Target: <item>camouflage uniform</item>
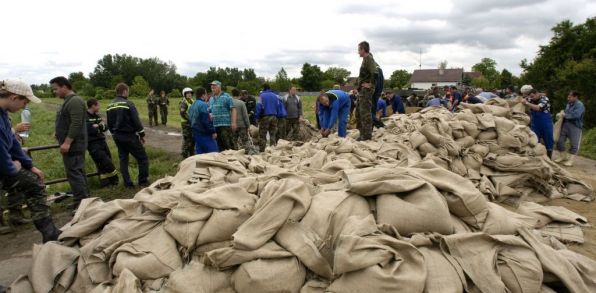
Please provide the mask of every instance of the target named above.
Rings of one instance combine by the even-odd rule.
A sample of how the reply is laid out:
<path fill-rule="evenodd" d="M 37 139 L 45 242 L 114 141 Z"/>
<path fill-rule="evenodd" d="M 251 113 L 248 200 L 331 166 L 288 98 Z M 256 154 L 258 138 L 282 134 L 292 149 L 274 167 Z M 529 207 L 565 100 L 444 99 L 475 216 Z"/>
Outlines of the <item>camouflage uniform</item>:
<path fill-rule="evenodd" d="M 237 149 L 234 131 L 232 131 L 231 127 L 216 127 L 217 139 L 218 146 L 220 146 L 220 150 L 225 151 L 223 150 Z"/>
<path fill-rule="evenodd" d="M 286 118 L 286 139 L 289 140 L 300 140 L 300 123 L 299 118 Z"/>
<path fill-rule="evenodd" d="M 278 121 L 277 117 L 273 116 L 265 116 L 260 119 L 259 124 L 259 135 L 260 133 L 259 142 L 259 151 L 264 152 L 267 145 L 267 133 L 269 133 L 271 145 L 276 145 L 277 121 Z"/>
<path fill-rule="evenodd" d="M 287 118 L 278 118 L 277 125 L 277 131 L 276 138 L 277 140 L 282 139 L 287 139 L 286 136 L 286 130 Z"/>
<path fill-rule="evenodd" d="M 182 146 L 182 152 L 181 154 L 184 159 L 190 156 L 194 155 L 194 141 L 192 135 L 192 129 L 190 124 L 190 120 L 188 115 L 188 111 L 193 102 L 192 99 L 188 99 L 183 97 L 180 103 L 179 109 L 181 117 L 181 125 L 183 141 Z"/>
<path fill-rule="evenodd" d="M 24 195 L 27 205 L 30 211 L 32 220 L 39 220 L 50 217 L 50 213 L 48 205 L 46 203 L 46 194 L 45 187 L 40 181 L 39 177 L 30 171 L 23 168 L 18 172 L 16 176 L 4 176 L 0 179 L 3 187 L 6 190 L 11 194 L 17 195 L 21 194 Z M 9 209 L 11 204 L 11 200 L 9 195 Z"/>
<path fill-rule="evenodd" d="M 237 128 L 236 133 L 236 139 L 235 141 L 237 145 L 237 149 L 244 149 L 245 153 L 249 153 L 252 147 L 249 139 L 248 128 Z"/>
<path fill-rule="evenodd" d="M 159 100 L 158 98 L 152 95 L 151 95 L 147 97 L 147 99 L 149 122 L 150 126 L 154 126 L 153 125 L 157 126 L 158 124 L 158 120 L 157 115 L 158 117 L 157 111 Z"/>
<path fill-rule="evenodd" d="M 167 124 L 168 108 L 169 104 L 169 100 L 167 96 L 161 97 L 160 95 L 159 100 L 159 107 L 160 111 L 161 119 L 162 124 L 165 125 Z"/>
<path fill-rule="evenodd" d="M 361 65 L 358 83 L 359 85 L 358 93 L 359 93 L 357 106 L 358 116 L 358 127 L 360 134 L 360 139 L 369 140 L 372 138 L 373 122 L 371 110 L 372 108 L 373 95 L 375 87 L 374 75 L 377 69 L 376 64 L 371 53 L 368 56 L 364 57 Z M 366 88 L 361 85 L 364 83 L 369 83 L 371 87 Z"/>

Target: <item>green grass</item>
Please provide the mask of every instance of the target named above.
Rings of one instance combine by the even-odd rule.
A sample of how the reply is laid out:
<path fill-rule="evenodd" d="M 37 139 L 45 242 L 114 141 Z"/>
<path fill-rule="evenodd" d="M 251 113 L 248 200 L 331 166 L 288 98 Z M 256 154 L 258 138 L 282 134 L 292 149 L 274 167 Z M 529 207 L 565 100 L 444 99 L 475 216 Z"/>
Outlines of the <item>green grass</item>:
<path fill-rule="evenodd" d="M 57 144 L 53 136 L 54 130 L 55 111 L 54 108 L 43 104 L 30 104 L 30 108 L 32 115 L 32 127 L 30 131 L 30 137 L 25 141 L 24 146 L 28 147 Z M 150 180 L 155 180 L 165 176 L 175 174 L 179 160 L 179 154 L 170 154 L 158 149 L 147 146 L 146 148 L 150 161 Z M 47 180 L 60 178 L 64 178 L 65 174 L 62 159 L 58 149 L 52 149 L 48 150 L 32 152 L 33 164 L 43 171 Z M 120 185 L 112 188 L 99 188 L 99 178 L 96 176 L 89 179 L 90 195 L 100 197 L 107 200 L 117 198 L 125 198 L 132 197 L 137 191 L 126 189 L 122 186 L 122 180 L 120 180 Z M 107 140 L 115 166 L 118 170 L 118 156 L 117 149 L 112 139 L 108 136 Z M 66 191 L 70 189 L 68 183 L 61 183 L 52 185 L 48 187 L 48 194 L 61 191 Z M 138 173 L 136 161 L 131 156 L 129 169 L 134 183 Z M 95 172 L 96 168 L 91 158 L 87 152 L 85 165 L 86 171 L 90 173 Z M 58 99 L 43 99 L 44 103 L 59 105 L 62 101 Z M 14 124 L 20 122 L 20 113 L 15 113 L 10 116 Z"/>
<path fill-rule="evenodd" d="M 580 148 L 580 155 L 592 159 L 596 160 L 596 128 L 592 128 L 592 129 L 585 130 L 583 131 L 582 142 Z"/>

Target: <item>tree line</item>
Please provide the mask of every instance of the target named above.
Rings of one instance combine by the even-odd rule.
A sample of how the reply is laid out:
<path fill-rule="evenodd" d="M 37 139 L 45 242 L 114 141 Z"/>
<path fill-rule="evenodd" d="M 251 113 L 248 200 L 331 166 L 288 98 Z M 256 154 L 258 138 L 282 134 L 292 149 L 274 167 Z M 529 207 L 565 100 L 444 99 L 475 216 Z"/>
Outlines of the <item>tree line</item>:
<path fill-rule="evenodd" d="M 84 96 L 94 96 L 100 99 L 113 97 L 115 93 L 113 89 L 117 83 L 124 82 L 131 85 L 131 96 L 145 96 L 151 88 L 158 92 L 163 90 L 171 96 L 180 97 L 180 89 L 188 86 L 192 88 L 200 86 L 208 88 L 211 81 L 220 80 L 226 89 L 237 88 L 246 90 L 256 95 L 264 82 L 268 82 L 275 91 L 285 91 L 291 86 L 296 86 L 305 91 L 317 91 L 331 88 L 337 84 L 341 85 L 347 83 L 351 72 L 342 67 L 331 67 L 323 71 L 317 64 L 303 63 L 300 78 L 290 78 L 283 66 L 271 80 L 258 76 L 253 68 L 210 67 L 207 71 L 197 73 L 191 77 L 179 74 L 175 64 L 155 58 L 141 58 L 128 55 L 108 54 L 99 59 L 93 71 L 86 76 L 81 72 L 73 72 L 68 76 L 76 92 Z M 533 61 L 522 60 L 520 64 L 524 72 L 518 78 L 505 68 L 499 73 L 495 59 L 483 58 L 470 69 L 476 72 L 481 72 L 481 76 L 473 79 L 464 75 L 463 85 L 486 89 L 502 89 L 512 86 L 519 87 L 524 84 L 532 84 L 535 88 L 545 91 L 553 101 L 554 109 L 561 109 L 565 107 L 567 93 L 572 89 L 580 91 L 588 109 L 596 105 L 596 58 L 596 18 L 588 18 L 585 23 L 575 25 L 569 21 L 563 21 L 552 28 L 554 35 L 548 44 L 541 46 L 537 55 Z M 397 89 L 407 88 L 411 75 L 407 70 L 399 69 L 391 73 L 385 83 L 386 87 Z M 51 95 L 47 84 L 33 85 L 35 92 L 43 97 Z M 587 117 L 586 124 L 590 127 L 596 126 L 596 114 Z M 439 67 L 447 68 L 447 61 L 439 63 Z"/>

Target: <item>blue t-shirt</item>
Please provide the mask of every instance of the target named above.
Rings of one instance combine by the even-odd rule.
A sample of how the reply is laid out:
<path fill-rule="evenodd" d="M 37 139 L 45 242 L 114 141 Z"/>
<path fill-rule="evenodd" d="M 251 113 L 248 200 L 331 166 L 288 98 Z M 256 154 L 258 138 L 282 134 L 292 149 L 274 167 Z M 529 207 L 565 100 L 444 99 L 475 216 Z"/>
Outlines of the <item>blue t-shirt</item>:
<path fill-rule="evenodd" d="M 387 104 L 385 100 L 384 99 L 380 99 L 377 101 L 377 105 L 376 112 L 382 111 L 381 116 L 382 117 L 387 117 Z"/>

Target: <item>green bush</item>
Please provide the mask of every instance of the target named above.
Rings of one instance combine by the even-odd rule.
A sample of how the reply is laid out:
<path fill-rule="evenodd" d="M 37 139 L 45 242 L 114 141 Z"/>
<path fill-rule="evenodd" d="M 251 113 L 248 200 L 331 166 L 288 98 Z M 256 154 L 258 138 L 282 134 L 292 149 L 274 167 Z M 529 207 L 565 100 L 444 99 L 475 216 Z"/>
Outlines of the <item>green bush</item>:
<path fill-rule="evenodd" d="M 111 89 L 97 88 L 96 89 L 95 97 L 99 100 L 109 100 L 113 99 L 116 95 L 115 90 Z"/>
<path fill-rule="evenodd" d="M 593 129 L 588 129 L 583 131 L 582 141 L 580 149 L 580 155 L 593 159 L 596 159 L 596 128 L 591 128 Z"/>
<path fill-rule="evenodd" d="M 173 89 L 168 95 L 169 98 L 178 98 L 182 97 L 182 94 L 179 89 Z"/>

